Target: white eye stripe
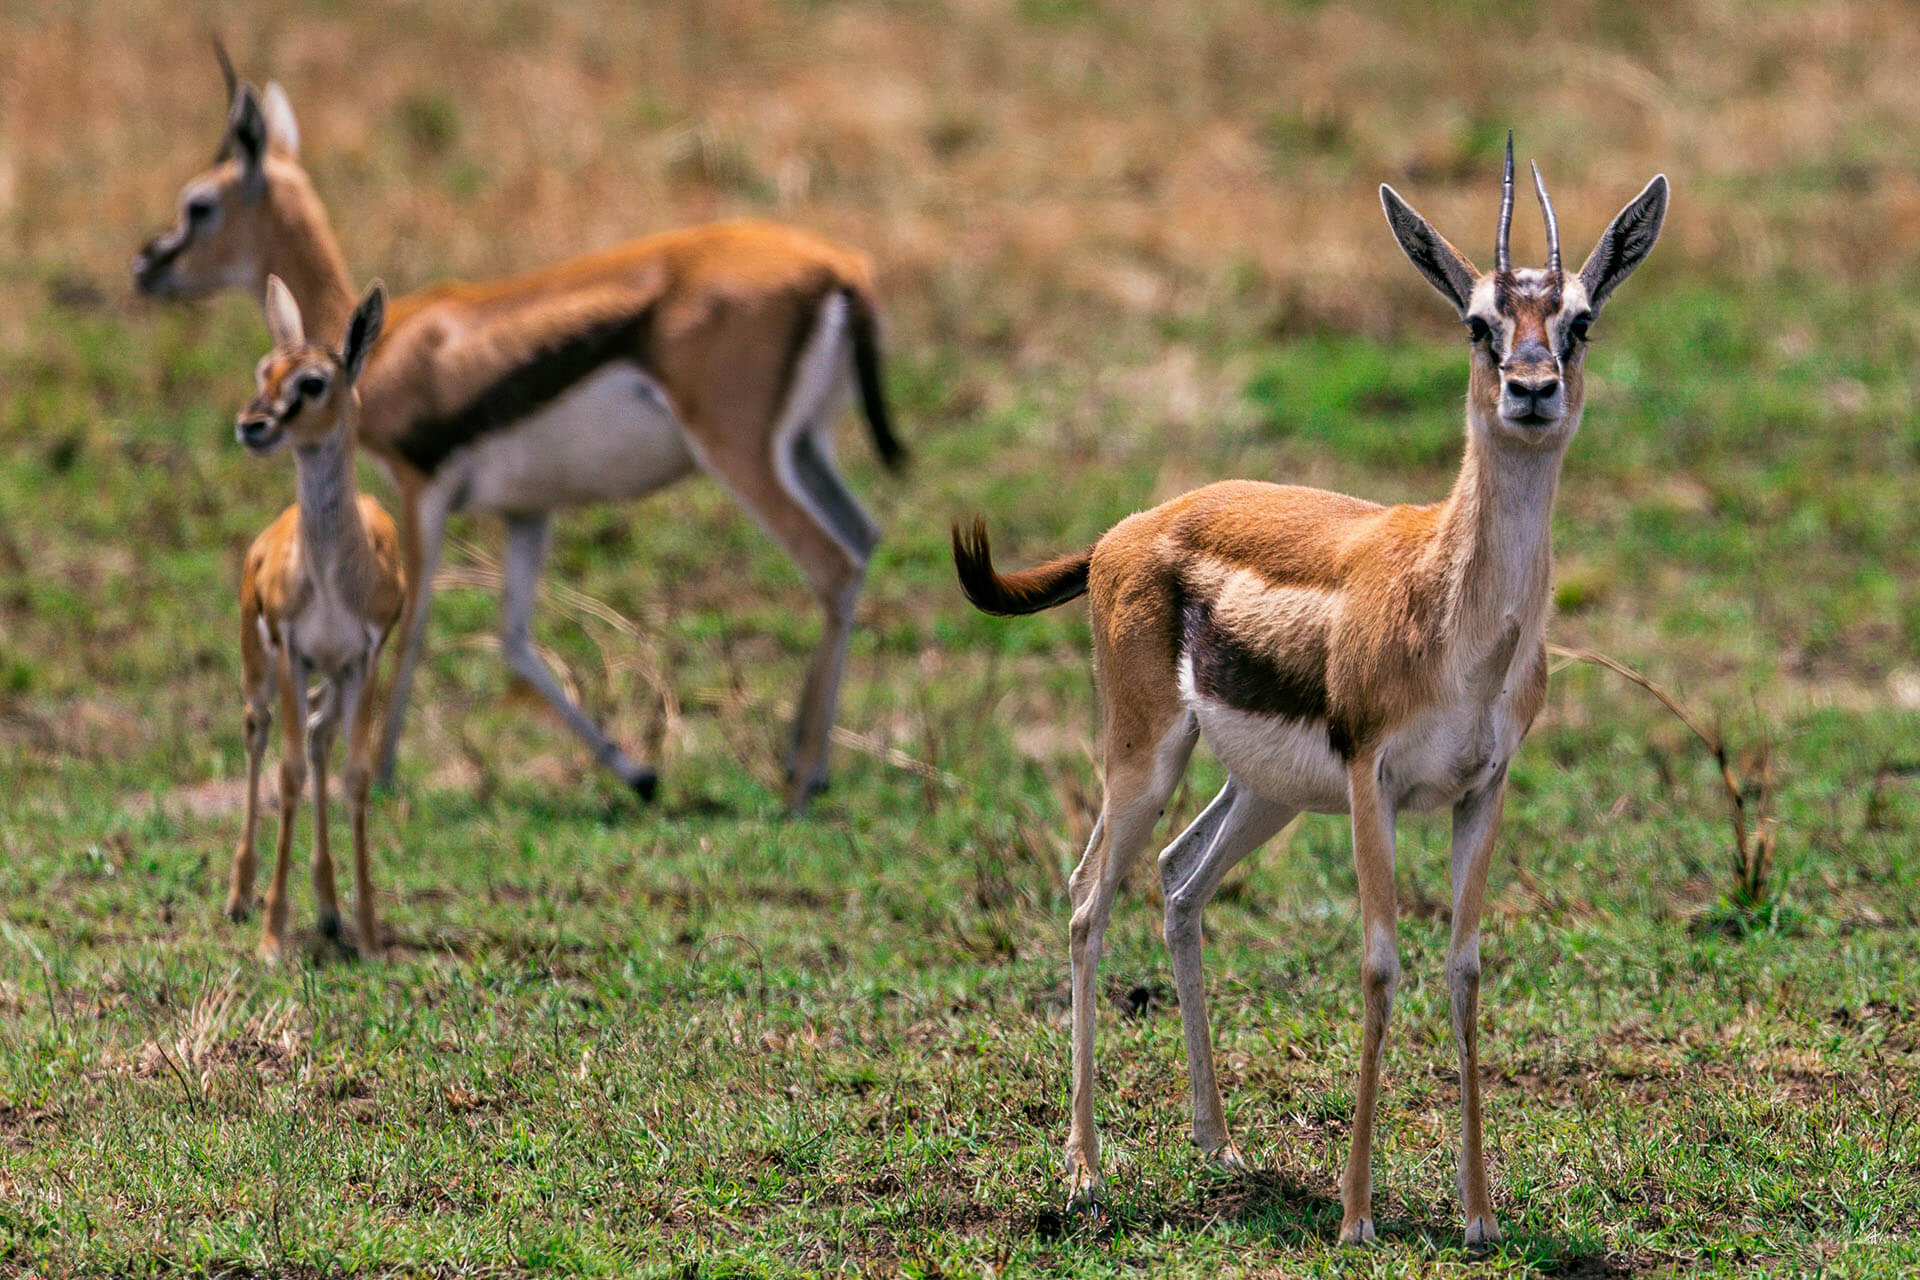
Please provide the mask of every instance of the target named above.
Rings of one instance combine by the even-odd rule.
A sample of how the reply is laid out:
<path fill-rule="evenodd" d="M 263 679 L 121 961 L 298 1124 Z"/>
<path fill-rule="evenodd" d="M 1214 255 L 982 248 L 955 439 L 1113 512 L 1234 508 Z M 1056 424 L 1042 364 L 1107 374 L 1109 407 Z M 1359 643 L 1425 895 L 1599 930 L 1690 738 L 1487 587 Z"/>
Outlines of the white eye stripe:
<path fill-rule="evenodd" d="M 325 395 L 330 386 L 330 378 L 321 366 L 309 365 L 291 372 L 280 380 L 273 411 L 275 417 L 284 420 L 292 416 L 307 399 L 316 400 Z M 269 356 L 264 359 L 256 374 L 264 390 L 267 373 L 273 358 Z"/>
<path fill-rule="evenodd" d="M 205 224 L 220 212 L 221 202 L 219 190 L 209 185 L 196 185 L 182 192 L 179 205 L 182 222 L 190 227 Z"/>

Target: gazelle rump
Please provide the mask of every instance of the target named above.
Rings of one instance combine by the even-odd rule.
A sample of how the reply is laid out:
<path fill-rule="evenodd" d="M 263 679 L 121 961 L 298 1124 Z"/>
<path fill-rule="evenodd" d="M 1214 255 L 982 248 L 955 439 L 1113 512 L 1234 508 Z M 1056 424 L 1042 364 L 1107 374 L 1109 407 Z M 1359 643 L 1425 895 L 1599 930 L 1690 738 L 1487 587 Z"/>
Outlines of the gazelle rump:
<path fill-rule="evenodd" d="M 831 429 L 852 383 L 881 460 L 896 467 L 905 455 L 891 428 L 879 375 L 878 310 L 867 261 L 855 251 L 789 227 L 745 220 L 662 233 L 505 281 L 443 285 L 397 299 L 361 387 L 360 441 L 386 468 L 400 490 L 402 547 L 410 586 L 400 659 L 380 754 L 379 775 L 390 777 L 449 517 L 459 510 L 501 513 L 507 526 L 501 642 L 508 665 L 540 693 L 593 753 L 645 799 L 654 794 L 655 770 L 628 757 L 569 696 L 533 647 L 531 620 L 555 511 L 579 504 L 641 497 L 703 468 L 723 484 L 801 569 L 823 611 L 823 632 L 799 699 L 788 758 L 790 804 L 797 809 L 826 785 L 829 740 L 859 589 L 880 532 L 835 470 Z M 222 54 L 232 111 L 216 163 L 183 187 L 176 224 L 150 240 L 133 261 L 137 287 L 154 297 L 183 298 L 231 287 L 261 295 L 268 273 L 283 277 L 317 335 L 338 335 L 354 300 L 326 212 L 298 160 L 298 125 L 278 84 L 261 94 L 237 80 Z"/>
<path fill-rule="evenodd" d="M 1204 739 L 1230 773 L 1223 790 L 1159 858 L 1167 927 L 1190 1068 L 1194 1141 L 1214 1161 L 1240 1167 L 1216 1083 L 1202 974 L 1201 913 L 1228 871 L 1302 811 L 1350 813 L 1362 922 L 1363 1037 L 1352 1142 L 1342 1184 L 1342 1241 L 1373 1240 L 1370 1151 L 1381 1053 L 1398 972 L 1393 829 L 1399 811 L 1452 807 L 1452 916 L 1447 968 L 1463 1096 L 1458 1178 L 1469 1244 L 1498 1239 L 1483 1154 L 1476 1034 L 1483 896 L 1511 758 L 1545 698 L 1551 512 L 1562 459 L 1582 416 L 1588 328 L 1611 293 L 1651 250 L 1666 212 L 1668 183 L 1659 175 L 1613 220 L 1578 275 L 1561 271 L 1556 220 L 1543 182 L 1534 177 L 1549 236 L 1549 267 L 1513 270 L 1508 258 L 1513 166 L 1509 138 L 1494 272 L 1483 275 L 1386 185 L 1382 205 L 1403 251 L 1456 309 L 1470 331 L 1466 456 L 1449 497 L 1433 505 L 1384 507 L 1333 492 L 1247 481 L 1216 483 L 1119 522 L 1089 549 L 1016 574 L 993 570 L 984 523 L 954 529 L 955 562 L 967 597 L 990 614 L 1030 613 L 1088 594 L 1103 715 L 1105 798 L 1091 841 L 1071 880 L 1072 1115 L 1066 1153 L 1070 1204 L 1093 1204 L 1101 1182 L 1093 1106 L 1095 973 L 1116 887 L 1150 836 L 1198 741 Z"/>
<path fill-rule="evenodd" d="M 307 342 L 298 306 L 279 277 L 268 277 L 265 306 L 275 349 L 258 365 L 259 392 L 237 419 L 236 435 L 251 452 L 266 454 L 292 444 L 299 498 L 255 540 L 244 561 L 240 597 L 248 777 L 244 827 L 231 872 L 227 914 L 238 920 L 252 907 L 260 771 L 276 700 L 284 724 L 276 859 L 265 905 L 263 955 L 277 959 L 284 951 L 292 835 L 306 774 L 313 774 L 315 845 L 312 879 L 321 931 L 337 939 L 341 930 L 328 833 L 328 755 L 343 720 L 348 744 L 344 780 L 354 854 L 357 941 L 364 954 L 380 950 L 366 824 L 378 659 L 404 605 L 405 585 L 394 523 L 373 497 L 356 493 L 353 467 L 358 400 L 355 386 L 382 325 L 385 291 L 376 283 L 352 313 L 338 351 Z M 316 704 L 309 701 L 309 680 L 325 681 Z"/>

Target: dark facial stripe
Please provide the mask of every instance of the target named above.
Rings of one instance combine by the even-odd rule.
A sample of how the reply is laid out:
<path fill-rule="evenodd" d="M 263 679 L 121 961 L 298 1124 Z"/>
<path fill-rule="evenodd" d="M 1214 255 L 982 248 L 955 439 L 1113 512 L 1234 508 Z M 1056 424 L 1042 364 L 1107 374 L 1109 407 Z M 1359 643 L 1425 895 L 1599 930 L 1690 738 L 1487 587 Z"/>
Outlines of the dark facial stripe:
<path fill-rule="evenodd" d="M 1293 652 L 1284 663 L 1246 647 L 1217 622 L 1207 601 L 1189 597 L 1182 608 L 1182 647 L 1192 666 L 1195 691 L 1201 696 L 1247 712 L 1307 721 L 1329 721 L 1329 703 L 1326 682 L 1326 636 L 1322 633 L 1293 637 Z M 1335 752 L 1345 757 L 1352 749 L 1352 738 L 1345 728 L 1328 723 L 1329 743 Z"/>
<path fill-rule="evenodd" d="M 397 442 L 397 452 L 411 464 L 430 476 L 455 451 L 485 435 L 509 427 L 540 410 L 609 363 L 623 359 L 645 364 L 651 308 L 634 315 L 615 319 L 578 331 L 530 355 L 526 361 L 474 395 L 465 405 L 447 414 L 415 420 Z"/>

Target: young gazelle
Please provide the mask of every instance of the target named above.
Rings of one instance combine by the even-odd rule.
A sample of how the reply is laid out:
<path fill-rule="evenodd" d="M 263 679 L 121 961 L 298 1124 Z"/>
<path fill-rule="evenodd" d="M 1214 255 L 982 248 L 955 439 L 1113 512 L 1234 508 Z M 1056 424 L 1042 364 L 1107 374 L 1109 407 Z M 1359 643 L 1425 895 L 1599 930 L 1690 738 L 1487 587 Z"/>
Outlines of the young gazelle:
<path fill-rule="evenodd" d="M 484 285 L 446 285 L 397 299 L 362 386 L 361 442 L 387 469 L 400 489 L 403 550 L 410 587 L 403 645 L 378 767 L 388 777 L 423 636 L 446 523 L 454 511 L 499 512 L 507 523 L 502 641 L 508 665 L 540 692 L 599 759 L 645 799 L 654 793 L 655 770 L 630 760 L 572 699 L 535 651 L 530 623 L 555 511 L 579 504 L 641 497 L 702 468 L 722 482 L 801 568 L 825 615 L 823 634 L 799 697 L 788 762 L 792 807 L 826 787 L 829 739 L 859 588 L 880 532 L 834 470 L 831 430 L 852 380 L 878 451 L 889 466 L 902 459 L 881 395 L 876 304 L 867 263 L 857 252 L 791 228 L 739 221 L 666 233 L 565 262 L 543 272 Z M 298 128 L 283 90 L 270 84 L 263 97 L 235 79 L 224 57 L 232 110 L 216 163 L 183 187 L 177 224 L 150 240 L 133 261 L 137 287 L 154 297 L 185 298 L 232 286 L 260 294 L 269 271 L 286 280 L 317 337 L 337 339 L 354 299 L 326 213 L 298 160 Z"/>
<path fill-rule="evenodd" d="M 989 614 L 1029 614 L 1089 593 L 1105 734 L 1105 803 L 1071 884 L 1073 1110 L 1067 1148 L 1070 1203 L 1092 1203 L 1101 1179 L 1093 1108 L 1094 976 L 1116 886 L 1147 841 L 1198 740 L 1204 738 L 1230 772 L 1224 790 L 1160 856 L 1166 920 L 1190 1067 L 1195 1143 L 1228 1167 L 1242 1163 L 1225 1125 L 1212 1059 L 1201 960 L 1201 912 L 1229 870 L 1302 811 L 1350 813 L 1363 928 L 1364 1031 L 1352 1143 L 1342 1185 L 1344 1242 L 1372 1240 L 1370 1150 L 1382 1044 L 1398 970 L 1393 856 L 1396 813 L 1451 805 L 1453 910 L 1447 966 L 1463 1096 L 1458 1176 L 1469 1244 L 1498 1239 L 1483 1155 L 1476 1040 L 1480 913 L 1509 761 L 1545 697 L 1550 515 L 1563 455 L 1581 419 L 1587 331 L 1608 296 L 1651 250 L 1667 207 L 1667 179 L 1658 175 L 1611 223 L 1578 275 L 1562 272 L 1553 206 L 1534 172 L 1550 248 L 1545 270 L 1509 267 L 1513 153 L 1509 142 L 1494 273 L 1483 275 L 1387 186 L 1380 194 L 1399 245 L 1467 323 L 1471 344 L 1465 461 L 1450 497 L 1436 505 L 1383 507 L 1335 493 L 1255 482 L 1215 483 L 1117 524 L 1090 549 L 1017 574 L 993 570 L 983 523 L 954 531 L 955 560 L 967 597 Z"/>
<path fill-rule="evenodd" d="M 348 747 L 344 780 L 354 849 L 357 940 L 363 954 L 379 951 L 366 823 L 377 661 L 403 607 L 405 586 L 394 523 L 373 497 L 356 493 L 353 464 L 358 399 L 355 386 L 382 325 L 385 296 L 376 283 L 352 313 L 338 351 L 306 341 L 299 307 L 278 277 L 268 276 L 265 309 L 275 349 L 257 367 L 259 391 L 238 418 L 235 434 L 250 451 L 263 455 L 292 442 L 299 498 L 256 539 L 245 558 L 241 586 L 241 622 L 248 785 L 243 835 L 233 864 L 227 911 L 236 920 L 252 907 L 258 784 L 276 698 L 283 722 L 279 826 L 275 863 L 266 901 L 262 954 L 277 960 L 285 947 L 286 889 L 294 824 L 308 767 L 314 778 L 315 851 L 312 875 L 321 932 L 337 939 L 341 930 L 327 826 L 329 748 L 344 718 Z M 309 676 L 324 680 L 315 706 L 308 703 Z"/>

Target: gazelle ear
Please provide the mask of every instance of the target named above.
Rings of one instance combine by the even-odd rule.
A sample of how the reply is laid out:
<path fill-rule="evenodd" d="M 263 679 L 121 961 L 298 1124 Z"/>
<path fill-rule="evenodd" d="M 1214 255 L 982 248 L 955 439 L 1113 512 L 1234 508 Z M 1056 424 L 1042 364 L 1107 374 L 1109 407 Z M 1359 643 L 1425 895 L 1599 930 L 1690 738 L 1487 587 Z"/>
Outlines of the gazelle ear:
<path fill-rule="evenodd" d="M 357 307 L 349 321 L 339 356 L 349 384 L 356 383 L 365 365 L 367 357 L 382 331 L 386 297 L 383 283 L 375 281 Z"/>
<path fill-rule="evenodd" d="M 269 145 L 272 151 L 289 159 L 298 158 L 300 142 L 300 130 L 287 94 L 279 82 L 273 81 L 266 86 L 262 103 Z"/>
<path fill-rule="evenodd" d="M 1384 211 L 1395 236 L 1406 255 L 1437 290 L 1450 301 L 1463 319 L 1467 314 L 1477 273 L 1473 265 L 1388 185 L 1382 184 L 1380 194 Z"/>
<path fill-rule="evenodd" d="M 305 346 L 303 322 L 298 306 L 289 289 L 277 275 L 270 274 L 267 279 L 265 294 L 265 312 L 270 334 L 277 350 L 290 350 Z"/>
<path fill-rule="evenodd" d="M 265 191 L 264 160 L 269 146 L 267 123 L 258 97 L 251 85 L 241 84 L 235 98 L 230 118 L 226 143 L 223 147 L 221 158 L 231 156 L 239 161 L 245 173 L 245 184 L 249 198 L 256 198 Z"/>
<path fill-rule="evenodd" d="M 1596 312 L 1609 295 L 1648 255 L 1661 230 L 1668 201 L 1668 182 L 1664 174 L 1655 176 L 1637 197 L 1620 211 L 1604 232 L 1579 274 L 1591 305 Z"/>

